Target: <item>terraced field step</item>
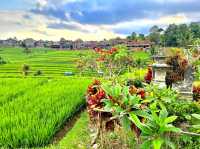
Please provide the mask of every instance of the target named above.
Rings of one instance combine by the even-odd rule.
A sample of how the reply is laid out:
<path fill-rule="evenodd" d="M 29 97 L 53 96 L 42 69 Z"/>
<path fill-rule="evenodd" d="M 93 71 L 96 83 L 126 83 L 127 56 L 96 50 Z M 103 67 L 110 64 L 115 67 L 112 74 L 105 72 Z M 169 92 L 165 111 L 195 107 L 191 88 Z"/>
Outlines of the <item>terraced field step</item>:
<path fill-rule="evenodd" d="M 49 76 L 63 76 L 65 71 L 66 72 L 72 72 L 78 75 L 78 71 L 76 67 L 76 62 L 79 58 L 80 60 L 80 55 L 84 55 L 86 56 L 92 52 L 88 50 L 65 51 L 48 49 L 40 48 L 35 48 L 31 49 L 33 53 L 27 54 L 23 52 L 24 48 L 7 48 L 1 47 L 0 50 L 0 56 L 4 58 L 7 62 L 7 64 L 0 65 L 0 77 L 4 77 L 7 76 L 11 77 L 12 75 L 18 77 L 22 74 L 21 73 L 22 65 L 25 64 L 29 65 L 30 69 L 30 75 L 34 75 L 35 71 L 41 70 L 43 73 L 43 75 Z M 88 71 L 84 71 L 83 74 L 88 75 L 92 75 L 97 73 L 89 71 Z"/>

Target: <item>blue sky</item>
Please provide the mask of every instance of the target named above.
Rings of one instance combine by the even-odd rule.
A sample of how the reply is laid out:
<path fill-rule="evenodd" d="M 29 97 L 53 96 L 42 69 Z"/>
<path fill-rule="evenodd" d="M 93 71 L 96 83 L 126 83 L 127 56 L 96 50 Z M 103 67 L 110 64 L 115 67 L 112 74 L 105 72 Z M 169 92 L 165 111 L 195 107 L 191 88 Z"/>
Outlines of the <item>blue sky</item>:
<path fill-rule="evenodd" d="M 134 31 L 146 34 L 151 26 L 156 25 L 160 26 L 164 28 L 169 24 L 174 23 L 179 24 L 183 23 L 198 22 L 200 21 L 200 5 L 199 0 L 0 0 L 0 17 L 4 19 L 0 19 L 0 29 L 1 33 L 0 38 L 6 38 L 10 37 L 25 38 L 30 37 L 38 39 L 59 40 L 60 36 L 69 39 L 83 38 L 85 40 L 100 40 L 105 38 L 124 37 Z"/>
<path fill-rule="evenodd" d="M 16 10 L 27 10 L 31 8 L 32 6 L 32 4 L 26 0 L 1 0 L 0 3 L 0 9 L 3 10 L 11 10 L 9 11 Z"/>

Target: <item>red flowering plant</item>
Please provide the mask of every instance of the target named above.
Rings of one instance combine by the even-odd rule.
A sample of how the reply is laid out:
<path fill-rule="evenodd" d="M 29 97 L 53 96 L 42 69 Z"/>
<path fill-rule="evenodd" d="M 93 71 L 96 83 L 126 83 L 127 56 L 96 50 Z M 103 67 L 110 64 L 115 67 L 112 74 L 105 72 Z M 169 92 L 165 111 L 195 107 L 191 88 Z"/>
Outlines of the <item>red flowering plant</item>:
<path fill-rule="evenodd" d="M 172 48 L 173 49 L 169 49 L 168 53 L 169 51 L 170 55 L 168 59 L 167 59 L 166 63 L 172 67 L 172 70 L 168 71 L 167 73 L 167 75 L 168 73 L 167 78 L 171 78 L 168 80 L 173 83 L 178 81 L 182 81 L 184 80 L 184 76 L 185 72 L 189 65 L 189 61 L 188 60 L 184 54 L 183 50 L 181 49 L 176 48 Z"/>
<path fill-rule="evenodd" d="M 101 84 L 99 81 L 95 80 L 92 85 L 89 86 L 87 92 L 87 107 L 90 118 L 90 120 L 94 122 L 98 120 L 99 116 L 98 114 L 101 113 L 101 119 L 104 120 L 108 120 L 108 118 L 112 119 L 112 121 L 106 121 L 106 128 L 107 130 L 107 126 L 113 130 L 114 124 L 112 117 L 122 118 L 128 120 L 128 116 L 130 112 L 134 111 L 143 110 L 146 108 L 146 104 L 142 103 L 142 102 L 145 98 L 146 94 L 144 89 L 135 87 L 134 85 L 126 86 L 127 85 L 122 85 L 118 83 L 107 83 Z M 140 133 L 139 129 L 132 123 L 130 123 L 129 127 L 134 131 L 137 137 L 139 137 Z M 143 119 L 140 120 L 143 121 Z"/>
<path fill-rule="evenodd" d="M 110 78 L 116 75 L 118 76 L 120 74 L 125 71 L 128 67 L 128 66 L 132 64 L 132 60 L 130 56 L 129 55 L 127 47 L 121 45 L 112 48 L 108 50 L 97 48 L 95 48 L 95 51 L 98 56 L 98 58 L 96 60 L 98 64 L 100 70 L 104 72 L 105 75 L 110 77 Z"/>
<path fill-rule="evenodd" d="M 137 87 L 133 85 L 128 86 L 124 85 L 121 85 L 117 83 L 107 84 L 101 84 L 100 81 L 96 80 L 89 86 L 88 85 L 87 94 L 87 102 L 88 112 L 92 114 L 90 114 L 91 117 L 95 117 L 95 109 L 103 109 L 108 111 L 109 112 L 117 112 L 119 109 L 127 111 L 127 109 L 132 109 L 132 107 L 135 103 L 136 102 L 140 108 L 139 100 L 140 101 L 144 99 L 146 94 L 144 89 L 142 88 Z M 112 109 L 110 109 L 107 107 L 111 104 L 115 106 L 112 107 Z M 108 105 L 107 103 L 109 102 L 110 104 Z"/>
<path fill-rule="evenodd" d="M 153 74 L 152 69 L 151 67 L 148 67 L 148 69 L 147 73 L 144 78 L 144 79 L 147 84 L 150 84 L 153 78 Z"/>
<path fill-rule="evenodd" d="M 200 101 L 200 83 L 198 82 L 197 82 L 193 84 L 193 99 L 196 101 Z"/>

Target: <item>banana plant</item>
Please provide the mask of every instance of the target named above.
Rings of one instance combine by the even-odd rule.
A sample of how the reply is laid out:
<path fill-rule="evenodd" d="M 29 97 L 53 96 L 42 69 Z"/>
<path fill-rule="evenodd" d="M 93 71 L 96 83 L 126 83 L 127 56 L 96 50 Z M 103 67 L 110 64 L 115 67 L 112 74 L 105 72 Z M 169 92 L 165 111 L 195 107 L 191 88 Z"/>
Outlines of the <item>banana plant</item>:
<path fill-rule="evenodd" d="M 169 137 L 166 135 L 172 132 L 181 132 L 181 129 L 178 128 L 172 125 L 172 121 L 173 123 L 177 118 L 177 116 L 168 116 L 168 113 L 164 105 L 162 104 L 160 104 L 161 111 L 160 109 L 159 112 L 152 109 L 150 112 L 142 111 L 135 111 L 130 113 L 129 118 L 141 131 L 142 132 L 141 137 L 143 141 L 142 146 L 141 144 L 141 149 L 160 149 L 163 145 L 168 146 L 173 149 L 175 149 L 176 148 L 174 143 L 169 140 Z M 146 122 L 144 123 L 141 122 L 139 118 L 142 117 L 146 119 Z"/>

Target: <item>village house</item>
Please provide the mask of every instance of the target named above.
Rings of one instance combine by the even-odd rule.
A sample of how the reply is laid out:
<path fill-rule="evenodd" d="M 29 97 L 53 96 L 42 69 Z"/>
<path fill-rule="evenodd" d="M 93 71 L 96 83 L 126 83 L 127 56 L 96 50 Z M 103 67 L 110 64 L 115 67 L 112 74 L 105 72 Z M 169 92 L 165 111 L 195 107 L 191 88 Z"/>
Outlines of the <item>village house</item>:
<path fill-rule="evenodd" d="M 126 39 L 122 39 L 118 37 L 119 38 L 111 39 L 110 38 L 109 42 L 112 47 L 117 45 L 124 44 L 125 44 Z"/>
<path fill-rule="evenodd" d="M 111 48 L 111 45 L 108 40 L 102 40 L 104 41 L 99 41 L 97 45 L 97 47 L 105 49 L 107 49 Z"/>
<path fill-rule="evenodd" d="M 28 39 L 23 40 L 23 46 L 31 48 L 31 47 L 35 47 L 35 43 L 36 41 L 35 40 L 31 38 L 26 38 Z"/>
<path fill-rule="evenodd" d="M 80 49 L 84 49 L 85 48 L 84 43 L 84 41 L 80 39 L 77 39 L 77 40 L 73 42 L 73 49 L 78 49 L 76 50 Z"/>
<path fill-rule="evenodd" d="M 14 47 L 19 46 L 18 40 L 15 38 L 10 38 L 6 40 L 1 40 L 1 43 L 0 41 L 1 46 L 7 46 Z"/>
<path fill-rule="evenodd" d="M 70 40 L 66 40 L 63 38 L 61 38 L 60 41 L 60 48 L 63 49 L 73 49 L 73 42 Z"/>
<path fill-rule="evenodd" d="M 0 46 L 4 45 L 3 44 L 3 40 L 0 40 Z"/>
<path fill-rule="evenodd" d="M 153 44 L 153 43 L 147 40 L 141 41 L 126 39 L 117 38 L 108 40 L 105 39 L 101 41 L 84 41 L 80 39 L 74 40 L 76 41 L 67 40 L 63 38 L 59 39 L 61 40 L 56 42 L 54 41 L 45 41 L 41 40 L 35 41 L 34 39 L 30 38 L 26 39 L 22 41 L 19 41 L 15 38 L 10 38 L 6 40 L 0 40 L 0 46 L 10 46 L 37 47 L 42 47 L 58 49 L 74 50 L 85 49 L 93 49 L 97 47 L 105 49 L 108 49 L 113 47 L 117 45 L 124 45 L 128 47 L 131 50 L 139 49 L 144 50 L 148 50 Z"/>
<path fill-rule="evenodd" d="M 144 49 L 148 49 L 154 44 L 152 42 L 148 41 L 139 41 L 127 40 L 127 44 L 126 44 L 129 49 L 139 48 Z"/>
<path fill-rule="evenodd" d="M 83 42 L 86 43 L 84 45 L 86 49 L 93 49 L 97 47 L 98 43 L 97 41 L 87 41 Z"/>
<path fill-rule="evenodd" d="M 128 47 L 130 49 L 138 49 L 136 48 L 145 49 L 149 49 L 152 45 L 153 43 L 149 41 L 145 40 L 147 41 L 139 41 L 126 39 L 116 38 L 117 39 L 112 39 L 108 41 L 107 40 L 101 41 L 98 43 L 98 47 L 106 49 L 110 48 L 117 45 L 124 45 Z"/>
<path fill-rule="evenodd" d="M 53 41 L 44 41 L 44 47 L 47 48 L 51 48 L 53 44 Z"/>
<path fill-rule="evenodd" d="M 60 42 L 52 42 L 52 44 L 50 48 L 59 49 L 60 49 Z"/>
<path fill-rule="evenodd" d="M 37 41 L 33 44 L 36 44 L 33 46 L 38 47 L 45 47 L 45 41 L 41 40 L 40 40 L 38 41 Z"/>

